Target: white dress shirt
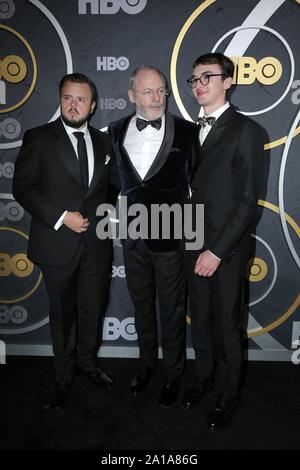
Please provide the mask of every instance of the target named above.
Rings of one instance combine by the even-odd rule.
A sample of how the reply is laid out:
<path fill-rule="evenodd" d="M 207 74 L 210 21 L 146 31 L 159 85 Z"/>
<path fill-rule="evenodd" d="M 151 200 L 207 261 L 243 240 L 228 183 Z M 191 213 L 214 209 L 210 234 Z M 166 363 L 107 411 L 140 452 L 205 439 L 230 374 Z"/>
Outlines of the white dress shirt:
<path fill-rule="evenodd" d="M 93 146 L 87 123 L 85 125 L 82 129 L 77 129 L 67 125 L 62 121 L 64 127 L 73 146 L 76 155 L 78 160 L 77 148 L 77 144 L 78 140 L 73 134 L 75 132 L 83 132 L 86 145 L 87 149 L 88 163 L 88 185 L 90 185 L 93 176 L 94 168 L 94 157 Z M 67 212 L 67 209 L 61 216 L 56 223 L 54 227 L 55 231 L 59 229 L 63 223 L 64 216 Z"/>
<path fill-rule="evenodd" d="M 165 115 L 162 116 L 162 121 L 161 128 L 158 130 L 149 125 L 141 131 L 138 130 L 136 126 L 136 121 L 137 117 L 144 119 L 142 116 L 134 115 L 130 121 L 124 142 L 124 146 L 134 167 L 142 179 L 145 177 L 157 155 L 163 140 L 165 129 Z"/>

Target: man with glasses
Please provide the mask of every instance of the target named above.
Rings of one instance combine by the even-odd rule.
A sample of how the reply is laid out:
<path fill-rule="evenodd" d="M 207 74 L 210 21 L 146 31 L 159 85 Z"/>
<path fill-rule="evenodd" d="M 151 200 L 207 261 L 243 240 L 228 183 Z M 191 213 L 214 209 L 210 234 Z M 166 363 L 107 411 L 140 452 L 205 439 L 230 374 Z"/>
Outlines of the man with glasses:
<path fill-rule="evenodd" d="M 204 247 L 198 251 L 186 251 L 185 264 L 188 285 L 192 338 L 195 355 L 195 380 L 193 386 L 184 395 L 182 405 L 185 409 L 192 409 L 198 405 L 203 397 L 213 386 L 215 360 L 218 364 L 221 393 L 207 420 L 207 428 L 214 431 L 223 428 L 229 424 L 238 405 L 241 381 L 243 330 L 243 296 L 246 265 L 250 255 L 251 231 L 254 225 L 255 211 L 260 191 L 264 158 L 265 132 L 257 123 L 238 112 L 227 100 L 226 95 L 232 85 L 234 70 L 234 65 L 229 58 L 219 53 L 209 53 L 199 57 L 193 64 L 193 74 L 188 82 L 198 103 L 201 107 L 199 117 L 198 153 L 193 165 L 191 204 L 204 203 Z"/>
<path fill-rule="evenodd" d="M 174 204 L 184 204 L 188 193 L 190 148 L 194 140 L 195 125 L 172 115 L 166 111 L 166 101 L 168 94 L 165 77 L 159 70 L 151 66 L 144 66 L 135 70 L 130 79 L 128 95 L 130 102 L 135 105 L 135 113 L 110 124 L 109 128 L 121 178 L 122 195 L 127 197 L 128 208 L 137 203 L 145 205 L 150 215 L 152 205 L 163 205 L 170 207 Z M 160 230 L 158 236 L 151 236 L 151 229 L 156 228 L 149 217 L 148 222 L 148 239 L 142 236 L 138 238 L 129 230 L 129 237 L 123 241 L 124 260 L 128 287 L 135 311 L 135 324 L 140 352 L 140 368 L 129 384 L 131 395 L 138 395 L 146 389 L 153 374 L 158 358 L 158 338 L 156 314 L 156 297 L 158 300 L 160 313 L 161 341 L 164 371 L 164 383 L 159 395 L 158 404 L 164 408 L 173 405 L 177 399 L 185 360 L 185 287 L 183 264 L 183 254 L 180 241 L 174 234 L 175 227 L 170 227 L 170 236 L 165 240 Z"/>

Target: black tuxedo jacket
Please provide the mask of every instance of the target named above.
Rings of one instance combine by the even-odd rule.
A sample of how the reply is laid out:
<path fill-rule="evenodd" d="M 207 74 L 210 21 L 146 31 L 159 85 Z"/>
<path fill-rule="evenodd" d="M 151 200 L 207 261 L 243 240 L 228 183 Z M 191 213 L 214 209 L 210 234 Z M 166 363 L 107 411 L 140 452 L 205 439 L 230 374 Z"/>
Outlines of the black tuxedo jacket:
<path fill-rule="evenodd" d="M 198 150 L 193 166 L 193 172 L 191 184 L 192 193 L 191 204 L 204 204 L 204 246 L 201 251 L 209 249 L 224 261 L 228 261 L 236 251 L 242 249 L 245 242 L 249 245 L 249 239 L 255 218 L 256 207 L 259 196 L 265 159 L 264 150 L 266 135 L 265 130 L 254 121 L 236 111 L 232 104 L 220 117 L 210 131 L 201 148 L 197 136 Z M 193 256 L 198 255 L 200 251 Z"/>
<path fill-rule="evenodd" d="M 18 157 L 15 164 L 15 171 L 13 185 L 13 193 L 15 198 L 32 216 L 28 249 L 28 257 L 37 264 L 52 265 L 62 265 L 68 263 L 77 251 L 80 241 L 84 236 L 90 252 L 104 262 L 111 260 L 112 254 L 111 239 L 99 240 L 96 235 L 96 225 L 99 220 L 96 216 L 96 208 L 100 203 L 114 202 L 108 197 L 110 186 L 118 187 L 118 176 L 109 136 L 89 126 L 94 152 L 94 171 L 92 180 L 87 192 L 82 188 L 80 169 L 77 158 L 72 145 L 60 118 L 53 122 L 27 131 L 24 135 L 23 143 Z M 53 228 L 65 210 L 72 211 L 78 211 L 84 216 L 89 218 L 90 226 L 84 234 L 79 234 L 62 225 L 57 231 Z"/>
<path fill-rule="evenodd" d="M 120 175 L 122 195 L 127 196 L 128 207 L 135 203 L 145 204 L 150 215 L 151 204 L 166 204 L 170 206 L 175 203 L 183 205 L 186 200 L 191 171 L 191 153 L 197 127 L 192 123 L 165 112 L 165 134 L 160 148 L 157 155 L 144 179 L 142 179 L 134 167 L 123 145 L 129 123 L 133 114 L 110 124 L 109 129 Z M 170 239 L 151 239 L 150 235 L 145 241 L 149 248 L 156 251 L 173 251 L 179 249 L 182 240 L 173 238 L 172 229 Z M 129 249 L 135 246 L 135 240 L 128 240 L 124 243 Z M 151 221 L 149 217 L 148 221 L 149 235 L 151 228 Z"/>

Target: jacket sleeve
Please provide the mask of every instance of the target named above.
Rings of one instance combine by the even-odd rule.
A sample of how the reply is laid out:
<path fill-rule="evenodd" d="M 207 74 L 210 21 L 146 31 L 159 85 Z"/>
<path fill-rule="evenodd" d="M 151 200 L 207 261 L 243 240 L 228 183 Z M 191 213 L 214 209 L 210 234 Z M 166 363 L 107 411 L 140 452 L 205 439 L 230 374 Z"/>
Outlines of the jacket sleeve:
<path fill-rule="evenodd" d="M 263 130 L 258 124 L 251 120 L 247 120 L 242 129 L 236 153 L 236 168 L 234 173 L 235 183 L 239 189 L 235 197 L 235 204 L 230 215 L 226 220 L 221 228 L 214 236 L 208 248 L 211 251 L 217 256 L 225 261 L 230 258 L 239 242 L 253 224 L 254 217 L 261 186 L 264 164 L 264 146 L 265 136 Z"/>
<path fill-rule="evenodd" d="M 16 161 L 15 165 L 13 183 L 13 196 L 22 206 L 28 213 L 42 222 L 53 228 L 62 213 L 61 209 L 57 208 L 50 203 L 44 195 L 41 181 L 43 169 L 43 149 L 46 143 L 42 141 L 42 136 L 36 135 L 35 129 L 27 131 L 24 135 L 23 143 Z"/>

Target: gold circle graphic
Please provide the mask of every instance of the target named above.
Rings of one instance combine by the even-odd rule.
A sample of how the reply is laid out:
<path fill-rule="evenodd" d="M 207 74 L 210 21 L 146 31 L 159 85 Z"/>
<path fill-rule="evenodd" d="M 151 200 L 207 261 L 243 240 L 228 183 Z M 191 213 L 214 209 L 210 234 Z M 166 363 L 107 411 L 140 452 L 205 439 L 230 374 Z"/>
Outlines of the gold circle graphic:
<path fill-rule="evenodd" d="M 300 303 L 300 292 L 296 297 L 292 304 L 288 308 L 285 312 L 284 312 L 274 321 L 265 327 L 261 327 L 255 328 L 248 330 L 247 335 L 248 337 L 252 337 L 259 336 L 272 330 L 279 326 L 287 320 L 295 311 L 299 307 Z M 300 238 L 300 228 L 294 219 L 285 212 L 285 217 L 287 222 L 293 229 Z M 267 208 L 276 213 L 279 214 L 279 207 L 267 201 L 259 200 L 257 205 Z"/>
<path fill-rule="evenodd" d="M 247 264 L 246 277 L 250 282 L 259 282 L 264 279 L 267 274 L 268 270 L 266 262 L 263 259 L 257 257 L 250 259 Z"/>
<path fill-rule="evenodd" d="M 286 213 L 285 214 L 285 218 L 287 222 L 293 229 L 299 238 L 300 238 L 300 228 L 294 219 Z M 279 207 L 267 201 L 266 201 L 259 199 L 258 201 L 258 205 L 265 207 L 278 214 L 280 213 Z"/>
<path fill-rule="evenodd" d="M 34 268 L 34 264 L 29 260 L 28 259 L 25 253 L 18 253 L 12 257 L 14 261 L 18 271 L 18 277 L 28 277 L 33 272 Z"/>
<path fill-rule="evenodd" d="M 273 64 L 268 64 L 263 67 L 262 73 L 265 77 L 270 78 L 274 76 L 276 72 L 276 70 Z"/>
<path fill-rule="evenodd" d="M 21 106 L 28 100 L 32 93 L 36 84 L 37 78 L 37 63 L 33 52 L 30 46 L 26 40 L 16 31 L 8 26 L 1 24 L 0 25 L 0 29 L 3 29 L 9 32 L 18 37 L 25 46 L 30 54 L 33 66 L 33 78 L 29 89 L 25 96 L 17 103 L 15 105 L 11 106 L 8 108 L 0 110 L 0 114 L 10 112 L 20 107 Z"/>
<path fill-rule="evenodd" d="M 287 142 L 287 135 L 272 142 L 270 142 L 264 145 L 264 149 L 266 150 L 270 149 L 283 145 Z M 293 135 L 293 138 L 299 135 L 300 133 L 300 126 L 296 128 Z"/>
<path fill-rule="evenodd" d="M 179 94 L 176 75 L 177 61 L 180 48 L 184 38 L 190 27 L 200 14 L 211 5 L 217 1 L 215 0 L 205 0 L 190 16 L 184 24 L 175 42 L 172 54 L 171 61 L 171 68 L 170 72 L 171 80 L 172 92 L 178 107 L 183 117 L 188 120 L 193 122 L 193 120 L 187 112 L 183 104 Z"/>
<path fill-rule="evenodd" d="M 251 329 L 247 331 L 247 336 L 252 337 L 259 336 L 271 331 L 279 326 L 287 320 L 296 310 L 300 304 L 300 292 L 293 302 L 286 311 L 281 314 L 277 319 L 265 327 L 260 327 Z M 300 238 L 300 228 L 294 219 L 285 212 L 285 217 L 290 226 L 291 226 Z M 279 207 L 273 204 L 263 200 L 259 200 L 258 205 L 265 207 L 278 214 L 279 214 Z M 191 318 L 189 314 L 186 314 L 186 320 L 187 324 L 191 325 Z"/>
<path fill-rule="evenodd" d="M 177 72 L 176 74 L 178 56 L 183 41 L 188 31 L 191 26 L 201 13 L 218 0 L 205 0 L 201 5 L 194 10 L 194 11 L 186 21 L 181 29 L 175 42 L 171 58 L 170 73 L 172 92 L 173 95 L 178 108 L 184 118 L 189 121 L 194 122 L 190 115 L 186 110 L 181 99 L 178 88 L 177 79 Z M 263 149 L 267 150 L 284 144 L 287 140 L 287 135 L 275 140 L 275 141 L 266 143 Z M 295 129 L 294 137 L 300 133 L 300 126 Z M 300 3 L 300 0 L 295 0 L 299 3 Z"/>
<path fill-rule="evenodd" d="M 0 78 L 11 83 L 18 83 L 22 81 L 25 77 L 27 72 L 27 67 L 25 61 L 21 57 L 14 55 L 7 55 L 0 63 L 1 68 L 0 73 Z"/>
<path fill-rule="evenodd" d="M 0 299 L 0 303 L 6 304 L 10 304 L 20 302 L 24 300 L 29 297 L 36 291 L 40 284 L 42 279 L 42 273 L 40 272 L 39 276 L 35 284 L 31 290 L 26 294 L 20 297 L 10 300 L 6 300 Z M 15 233 L 19 235 L 27 240 L 29 239 L 28 235 L 27 235 L 19 230 L 11 227 L 0 227 L 0 231 L 10 231 Z"/>

